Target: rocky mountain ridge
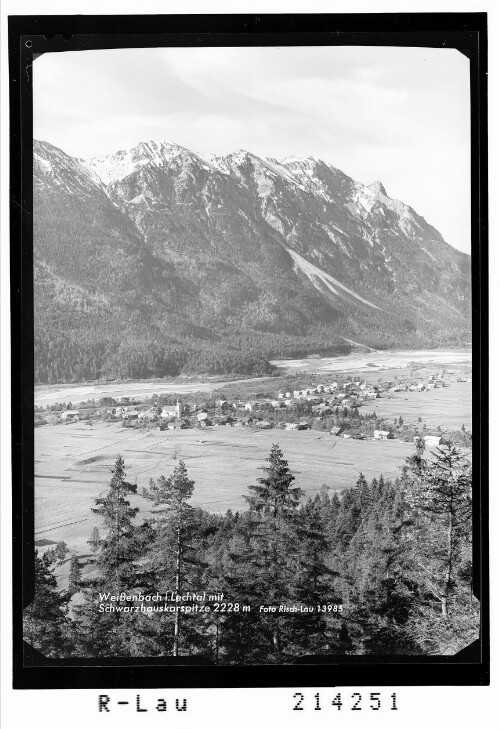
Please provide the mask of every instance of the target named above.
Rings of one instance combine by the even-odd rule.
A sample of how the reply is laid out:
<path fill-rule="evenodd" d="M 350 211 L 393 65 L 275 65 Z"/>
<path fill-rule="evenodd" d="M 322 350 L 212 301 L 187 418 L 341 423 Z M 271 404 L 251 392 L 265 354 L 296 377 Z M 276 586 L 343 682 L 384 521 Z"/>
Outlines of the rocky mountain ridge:
<path fill-rule="evenodd" d="M 274 355 L 332 349 L 352 339 L 373 347 L 465 342 L 470 334 L 470 258 L 447 244 L 439 233 L 409 206 L 388 196 L 381 181 L 364 186 L 326 162 L 313 158 L 263 159 L 243 150 L 224 156 L 202 155 L 172 143 L 149 141 L 105 157 L 88 160 L 74 159 L 46 142 L 34 143 L 34 247 L 39 297 L 44 303 L 41 321 L 46 322 L 48 311 L 59 327 L 81 309 L 66 294 L 62 308 L 60 291 L 79 291 L 86 295 L 85 315 L 80 323 L 74 320 L 73 338 L 102 312 L 102 300 L 109 302 L 108 322 L 123 328 L 124 339 L 141 349 L 149 342 L 188 351 L 209 347 L 248 355 L 248 341 L 260 362 Z M 96 359 L 95 372 L 106 375 L 123 343 L 116 340 Z M 152 365 L 155 374 L 166 369 Z"/>

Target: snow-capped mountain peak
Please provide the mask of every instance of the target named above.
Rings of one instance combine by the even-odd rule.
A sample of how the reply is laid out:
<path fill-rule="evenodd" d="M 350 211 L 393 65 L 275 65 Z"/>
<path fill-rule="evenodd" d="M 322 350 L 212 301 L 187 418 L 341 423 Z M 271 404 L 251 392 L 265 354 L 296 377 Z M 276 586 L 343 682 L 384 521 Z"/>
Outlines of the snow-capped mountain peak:
<path fill-rule="evenodd" d="M 227 343 L 249 332 L 249 340 L 292 348 L 296 341 L 323 341 L 332 335 L 380 346 L 415 346 L 415 342 L 443 342 L 444 336 L 461 337 L 470 316 L 470 266 L 468 257 L 447 245 L 438 232 L 408 205 L 388 197 L 382 182 L 363 185 L 328 163 L 311 157 L 261 158 L 243 149 L 226 156 L 203 155 L 171 142 L 150 140 L 107 156 L 80 162 L 47 143 L 34 143 L 34 249 L 38 262 L 51 272 L 37 281 L 49 303 L 60 301 L 61 286 L 75 306 L 97 311 L 93 326 L 101 327 L 102 307 L 96 309 L 95 295 L 110 302 L 117 321 L 133 321 L 127 345 L 137 352 L 149 352 L 151 342 L 161 341 L 173 347 L 167 356 L 175 362 L 180 341 L 193 342 L 199 337 L 227 346 L 220 332 L 229 332 Z M 104 344 L 105 362 L 113 354 Z M 90 330 L 88 320 L 83 320 L 83 332 Z"/>
<path fill-rule="evenodd" d="M 83 164 L 99 178 L 106 187 L 124 179 L 142 168 L 150 167 L 160 169 L 165 167 L 179 160 L 182 162 L 187 160 L 195 162 L 215 172 L 216 168 L 209 159 L 178 144 L 167 141 L 150 140 L 146 142 L 141 142 L 129 150 L 121 150 L 111 155 L 96 157 L 83 161 Z"/>

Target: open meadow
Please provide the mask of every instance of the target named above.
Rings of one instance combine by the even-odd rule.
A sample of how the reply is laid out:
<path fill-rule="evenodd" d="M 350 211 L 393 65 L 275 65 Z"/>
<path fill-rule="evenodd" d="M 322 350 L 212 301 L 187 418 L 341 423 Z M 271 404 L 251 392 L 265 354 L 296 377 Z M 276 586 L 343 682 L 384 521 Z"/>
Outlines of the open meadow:
<path fill-rule="evenodd" d="M 377 399 L 359 408 L 360 413 L 374 412 L 381 418 L 393 418 L 401 416 L 405 423 L 417 423 L 419 416 L 430 429 L 440 427 L 444 429 L 459 430 L 463 424 L 468 431 L 472 430 L 472 386 L 470 382 L 452 382 L 447 387 L 421 392 L 408 391 L 396 393 L 384 394 L 383 398 Z"/>
<path fill-rule="evenodd" d="M 245 508 L 243 495 L 262 473 L 259 469 L 264 463 L 273 443 L 279 443 L 299 486 L 308 495 L 315 495 L 324 483 L 332 489 L 340 490 L 353 485 L 361 471 L 369 478 L 381 475 L 395 478 L 406 456 L 413 452 L 413 444 L 391 441 L 359 441 L 335 437 L 320 431 L 256 430 L 238 427 L 216 427 L 203 430 L 139 430 L 122 428 L 121 424 L 100 422 L 90 426 L 82 422 L 38 428 L 35 433 L 35 542 L 42 549 L 63 540 L 71 550 L 82 556 L 89 553 L 87 542 L 94 526 L 102 528 L 99 518 L 92 513 L 93 499 L 105 491 L 110 480 L 110 470 L 118 453 L 124 457 L 128 481 L 137 483 L 139 494 L 151 478 L 170 475 L 179 459 L 184 459 L 190 476 L 196 482 L 192 503 L 214 513 Z M 140 507 L 142 517 L 149 513 L 149 502 L 139 496 L 131 498 L 132 505 Z"/>

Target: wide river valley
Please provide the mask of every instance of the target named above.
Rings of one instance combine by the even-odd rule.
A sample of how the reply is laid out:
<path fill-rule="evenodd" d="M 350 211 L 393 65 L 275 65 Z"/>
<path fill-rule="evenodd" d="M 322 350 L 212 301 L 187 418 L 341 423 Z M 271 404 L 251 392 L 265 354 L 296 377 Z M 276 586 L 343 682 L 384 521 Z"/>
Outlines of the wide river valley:
<path fill-rule="evenodd" d="M 278 367 L 283 374 L 292 374 L 296 372 L 314 372 L 321 376 L 331 372 L 349 372 L 372 373 L 388 370 L 422 366 L 429 364 L 446 366 L 461 363 L 471 363 L 472 359 L 471 349 L 465 349 L 433 350 L 394 350 L 359 352 L 333 357 L 311 357 L 300 359 L 273 360 L 273 364 Z M 94 382 L 82 384 L 41 385 L 35 387 L 35 405 L 46 406 L 60 402 L 76 404 L 91 399 L 99 399 L 106 396 L 115 398 L 124 397 L 146 398 L 154 394 L 209 392 L 216 389 L 221 389 L 230 384 L 234 384 L 240 380 L 227 380 L 201 379 L 196 381 L 179 378 L 172 381 L 152 380 L 130 381 Z M 266 378 L 253 378 L 244 380 L 258 382 Z"/>

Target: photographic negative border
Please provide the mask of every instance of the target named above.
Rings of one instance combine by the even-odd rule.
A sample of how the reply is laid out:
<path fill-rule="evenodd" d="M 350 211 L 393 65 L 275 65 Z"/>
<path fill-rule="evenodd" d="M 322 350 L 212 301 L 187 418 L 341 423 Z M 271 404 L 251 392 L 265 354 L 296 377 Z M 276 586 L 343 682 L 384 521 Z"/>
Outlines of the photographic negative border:
<path fill-rule="evenodd" d="M 82 688 L 225 687 L 246 687 L 342 685 L 486 685 L 489 681 L 488 496 L 488 355 L 487 246 L 488 224 L 487 179 L 487 26 L 486 13 L 400 13 L 384 14 L 203 15 L 9 16 L 11 284 L 13 512 L 12 516 L 14 563 L 13 590 L 14 689 Z M 22 641 L 22 609 L 32 601 L 34 585 L 34 430 L 32 193 L 33 167 L 32 140 L 32 60 L 42 53 L 97 49 L 170 46 L 253 46 L 313 45 L 408 46 L 456 48 L 470 59 L 471 141 L 473 344 L 473 536 L 474 594 L 481 602 L 481 638 L 455 656 L 346 656 L 341 662 L 324 656 L 302 658 L 292 665 L 216 666 L 197 658 L 85 659 L 47 659 Z"/>

